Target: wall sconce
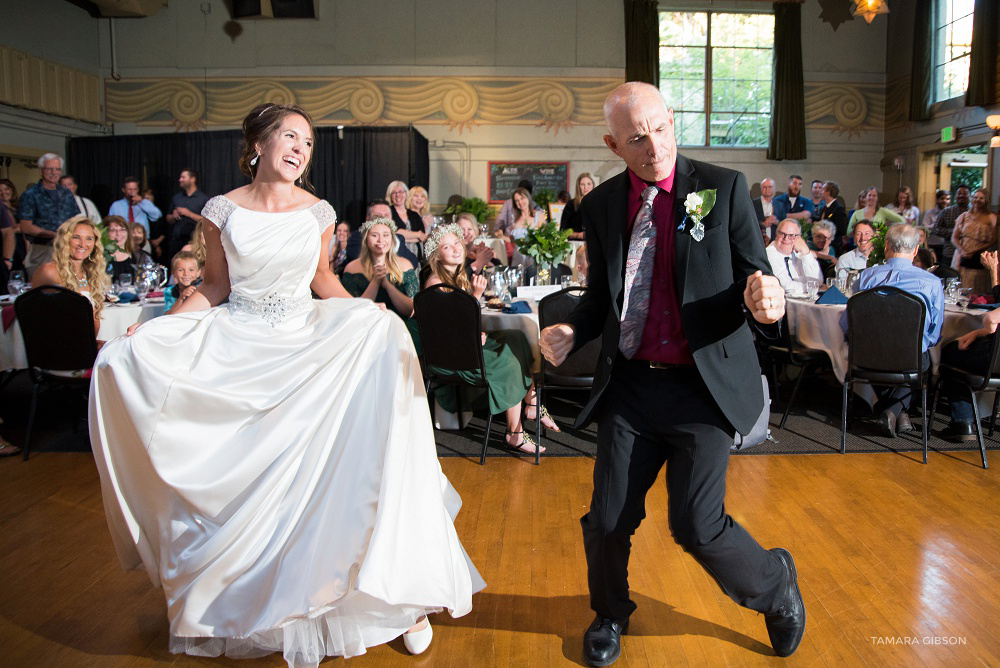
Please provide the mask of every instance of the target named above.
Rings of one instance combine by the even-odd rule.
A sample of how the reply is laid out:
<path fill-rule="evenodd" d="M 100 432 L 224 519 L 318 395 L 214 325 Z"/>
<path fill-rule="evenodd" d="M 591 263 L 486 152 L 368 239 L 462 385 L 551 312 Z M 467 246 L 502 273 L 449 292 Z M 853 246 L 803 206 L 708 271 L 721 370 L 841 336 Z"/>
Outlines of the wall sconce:
<path fill-rule="evenodd" d="M 865 19 L 868 24 L 871 24 L 876 15 L 889 13 L 887 0 L 855 0 L 856 6 L 853 12 L 853 16 L 859 16 Z"/>
<path fill-rule="evenodd" d="M 990 143 L 990 148 L 1000 148 L 1000 114 L 987 116 L 986 122 L 989 128 L 994 131 Z"/>

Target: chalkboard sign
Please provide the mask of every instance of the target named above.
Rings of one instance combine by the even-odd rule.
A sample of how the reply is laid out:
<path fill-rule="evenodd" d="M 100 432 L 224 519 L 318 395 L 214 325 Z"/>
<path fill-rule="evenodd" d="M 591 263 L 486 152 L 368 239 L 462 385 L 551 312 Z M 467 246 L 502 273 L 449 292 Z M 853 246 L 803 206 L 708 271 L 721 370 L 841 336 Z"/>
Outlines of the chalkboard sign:
<path fill-rule="evenodd" d="M 568 190 L 568 162 L 489 162 L 489 198 L 492 203 L 498 203 L 509 198 L 521 180 L 530 180 L 533 184 L 533 193 L 537 194 L 544 190 L 551 192 L 555 197 L 561 190 Z"/>

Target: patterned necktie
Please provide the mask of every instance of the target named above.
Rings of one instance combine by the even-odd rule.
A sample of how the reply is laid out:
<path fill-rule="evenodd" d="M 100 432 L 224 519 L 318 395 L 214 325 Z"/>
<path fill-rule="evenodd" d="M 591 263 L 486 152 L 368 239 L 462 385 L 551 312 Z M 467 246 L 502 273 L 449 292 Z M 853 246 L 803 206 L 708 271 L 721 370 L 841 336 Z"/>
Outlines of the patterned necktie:
<path fill-rule="evenodd" d="M 649 300 L 654 264 L 656 240 L 656 230 L 653 220 L 653 201 L 659 189 L 655 186 L 649 186 L 642 191 L 643 202 L 636 216 L 633 227 L 626 262 L 624 292 L 619 347 L 625 357 L 631 359 L 640 346 L 649 308 Z"/>

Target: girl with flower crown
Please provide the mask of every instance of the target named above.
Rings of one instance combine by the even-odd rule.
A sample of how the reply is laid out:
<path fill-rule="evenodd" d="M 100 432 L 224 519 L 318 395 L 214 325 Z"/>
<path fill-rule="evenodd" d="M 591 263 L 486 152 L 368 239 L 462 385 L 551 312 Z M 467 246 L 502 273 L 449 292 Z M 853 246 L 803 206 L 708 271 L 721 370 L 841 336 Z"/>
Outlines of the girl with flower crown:
<path fill-rule="evenodd" d="M 397 255 L 395 249 L 397 227 L 393 221 L 383 218 L 377 218 L 365 222 L 361 229 L 362 245 L 359 257 L 346 265 L 342 279 L 343 285 L 352 296 L 366 298 L 384 305 L 402 318 L 419 353 L 420 348 L 417 324 L 413 317 L 413 298 L 419 290 L 419 280 L 412 264 L 406 259 Z"/>
<path fill-rule="evenodd" d="M 464 405 L 487 406 L 491 414 L 506 412 L 507 430 L 505 436 L 508 446 L 524 452 L 535 453 L 535 443 L 524 431 L 522 421 L 522 401 L 524 405 L 524 417 L 535 420 L 534 391 L 531 372 L 533 357 L 529 343 L 523 332 L 515 330 L 501 330 L 481 334 L 485 372 L 489 386 L 488 392 L 471 386 L 462 388 L 467 395 Z M 486 279 L 480 274 L 474 274 L 470 280 L 466 274 L 464 264 L 466 253 L 461 227 L 455 223 L 437 226 L 424 243 L 430 270 L 425 287 L 441 284 L 457 287 L 480 300 L 486 288 Z M 442 407 L 452 412 L 458 409 L 452 388 L 441 388 L 436 397 Z M 542 424 L 551 431 L 561 431 L 543 406 L 541 412 Z"/>

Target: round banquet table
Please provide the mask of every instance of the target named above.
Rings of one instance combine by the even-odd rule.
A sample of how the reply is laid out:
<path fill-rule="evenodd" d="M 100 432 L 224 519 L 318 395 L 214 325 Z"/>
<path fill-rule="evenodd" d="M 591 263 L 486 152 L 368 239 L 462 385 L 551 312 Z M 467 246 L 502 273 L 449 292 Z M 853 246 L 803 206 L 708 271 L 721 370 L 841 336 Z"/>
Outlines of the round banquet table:
<path fill-rule="evenodd" d="M 97 337 L 100 340 L 110 340 L 125 334 L 129 326 L 137 322 L 145 322 L 164 314 L 165 308 L 163 301 L 158 303 L 115 305 L 107 304 L 103 311 L 100 331 Z M 0 370 L 23 369 L 28 368 L 23 336 L 19 323 L 15 320 L 6 330 L 0 333 Z"/>
<path fill-rule="evenodd" d="M 834 373 L 839 381 L 843 383 L 848 367 L 848 346 L 840 322 L 841 314 L 847 309 L 845 304 L 817 304 L 808 300 L 788 299 L 786 305 L 790 334 L 805 347 L 823 350 L 830 358 Z M 940 351 L 942 346 L 981 326 L 982 310 L 964 309 L 954 305 L 946 304 L 941 341 L 930 349 L 932 370 L 936 372 L 940 359 Z"/>

